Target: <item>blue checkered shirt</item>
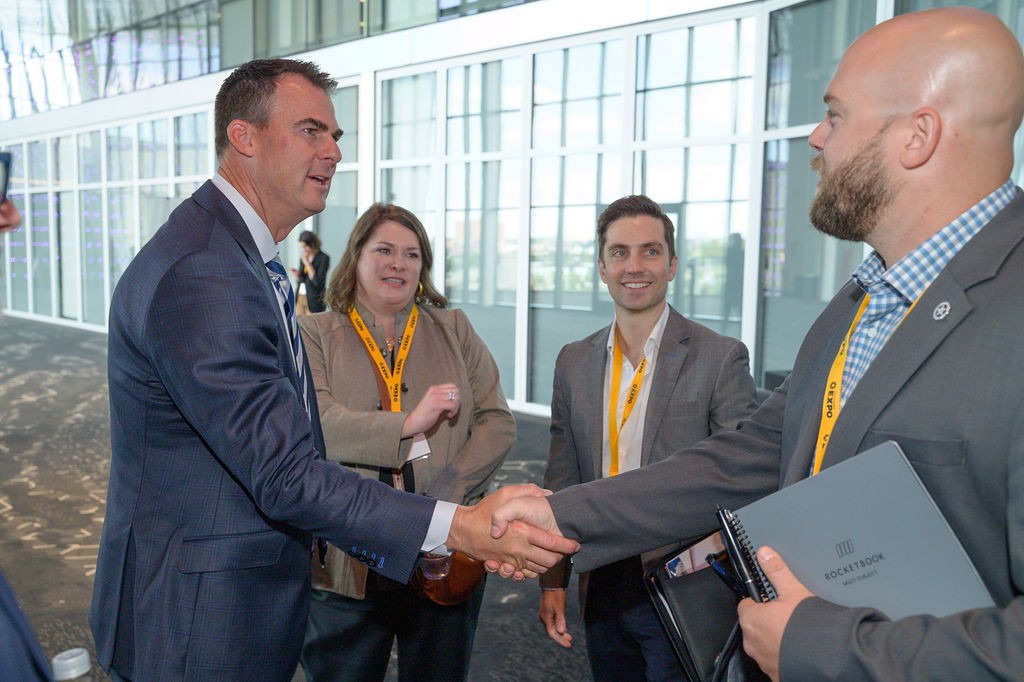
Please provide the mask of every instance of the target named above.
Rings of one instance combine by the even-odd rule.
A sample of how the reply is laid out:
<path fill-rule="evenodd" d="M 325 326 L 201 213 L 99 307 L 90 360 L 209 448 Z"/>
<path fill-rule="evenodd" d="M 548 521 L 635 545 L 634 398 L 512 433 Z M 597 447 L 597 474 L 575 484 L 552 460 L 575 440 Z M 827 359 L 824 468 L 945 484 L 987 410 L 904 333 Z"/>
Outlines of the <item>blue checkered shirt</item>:
<path fill-rule="evenodd" d="M 840 404 L 844 403 L 877 355 L 912 306 L 950 261 L 976 233 L 1012 200 L 1018 191 L 1012 181 L 1008 181 L 887 269 L 878 253 L 874 251 L 852 274 L 853 281 L 870 296 L 869 303 L 852 335 L 844 368 Z"/>

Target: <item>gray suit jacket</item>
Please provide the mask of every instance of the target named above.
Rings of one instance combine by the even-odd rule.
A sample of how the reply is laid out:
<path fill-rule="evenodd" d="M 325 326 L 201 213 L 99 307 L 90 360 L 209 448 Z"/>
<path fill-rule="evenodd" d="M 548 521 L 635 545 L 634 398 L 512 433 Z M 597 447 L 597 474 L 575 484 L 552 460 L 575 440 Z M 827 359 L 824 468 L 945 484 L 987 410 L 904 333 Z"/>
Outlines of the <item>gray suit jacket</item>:
<path fill-rule="evenodd" d="M 266 267 L 244 222 L 225 196 L 209 181 L 179 206 L 128 267 L 111 300 L 108 346 L 112 455 L 106 514 L 99 550 L 90 620 L 100 665 L 133 680 L 291 680 L 296 668 L 308 614 L 311 534 L 327 538 L 394 579 L 409 579 L 436 503 L 421 496 L 401 495 L 382 484 L 364 479 L 325 459 L 315 396 L 310 388 L 311 415 L 304 409 L 286 330 Z"/>
<path fill-rule="evenodd" d="M 756 408 L 754 383 L 750 374 L 747 348 L 739 341 L 722 335 L 689 320 L 670 308 L 656 363 L 646 411 L 641 456 L 641 466 L 661 461 L 680 448 L 692 445 L 714 433 L 733 428 Z M 588 337 L 564 346 L 556 362 L 552 399 L 551 436 L 548 465 L 544 482 L 546 489 L 557 490 L 601 478 L 604 419 L 603 391 L 608 358 L 607 345 L 611 325 Z M 569 578 L 568 561 L 540 577 L 543 587 L 565 587 Z M 669 551 L 672 547 L 666 546 L 645 552 L 643 559 L 648 561 Z M 580 606 L 586 603 L 587 576 L 585 572 L 580 578 Z"/>
<path fill-rule="evenodd" d="M 978 569 L 998 606 L 941 618 L 911 617 L 892 622 L 875 610 L 839 608 L 814 597 L 800 604 L 787 628 L 781 649 L 781 679 L 907 680 L 924 679 L 1019 679 L 1024 668 L 1024 293 L 1024 196 L 1019 195 L 965 246 L 928 289 L 874 361 L 840 412 L 826 457 L 826 467 L 889 438 L 899 442 Z M 583 542 L 577 561 L 585 569 L 679 538 L 694 537 L 712 529 L 714 504 L 736 508 L 781 486 L 807 477 L 813 451 L 827 372 L 863 294 L 857 287 L 846 285 L 829 304 L 807 334 L 790 377 L 737 431 L 720 434 L 648 468 L 554 494 L 550 500 L 562 532 Z"/>

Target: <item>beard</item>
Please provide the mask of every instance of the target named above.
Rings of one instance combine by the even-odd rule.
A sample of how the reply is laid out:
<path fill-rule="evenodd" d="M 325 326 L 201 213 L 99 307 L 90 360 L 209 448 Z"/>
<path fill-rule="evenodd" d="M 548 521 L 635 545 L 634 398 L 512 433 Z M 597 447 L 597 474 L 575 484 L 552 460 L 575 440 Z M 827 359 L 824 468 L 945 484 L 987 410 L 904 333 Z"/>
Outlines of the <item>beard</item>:
<path fill-rule="evenodd" d="M 826 170 L 820 153 L 811 160 L 811 167 L 819 176 L 819 185 L 809 211 L 810 220 L 816 229 L 825 234 L 842 240 L 864 242 L 877 225 L 883 211 L 891 203 L 895 188 L 882 170 L 881 132 L 873 137 L 864 147 L 833 171 Z"/>

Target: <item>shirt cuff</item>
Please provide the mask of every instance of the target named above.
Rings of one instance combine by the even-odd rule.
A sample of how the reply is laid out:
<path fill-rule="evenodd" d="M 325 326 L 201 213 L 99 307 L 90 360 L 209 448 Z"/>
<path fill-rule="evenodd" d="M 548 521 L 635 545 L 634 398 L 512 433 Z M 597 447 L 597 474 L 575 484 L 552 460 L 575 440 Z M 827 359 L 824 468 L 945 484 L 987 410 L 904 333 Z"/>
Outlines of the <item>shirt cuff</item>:
<path fill-rule="evenodd" d="M 438 500 L 435 507 L 421 551 L 429 553 L 446 555 L 451 553 L 445 546 L 458 505 L 442 500 Z"/>

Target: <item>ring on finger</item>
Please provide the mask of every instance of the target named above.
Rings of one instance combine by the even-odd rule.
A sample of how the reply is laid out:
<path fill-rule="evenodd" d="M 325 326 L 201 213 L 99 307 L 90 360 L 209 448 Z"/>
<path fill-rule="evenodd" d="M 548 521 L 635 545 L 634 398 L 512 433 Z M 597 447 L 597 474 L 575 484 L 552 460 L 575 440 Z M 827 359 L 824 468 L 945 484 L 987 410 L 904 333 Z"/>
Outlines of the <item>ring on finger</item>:
<path fill-rule="evenodd" d="M 454 391 L 449 391 L 448 394 L 448 400 L 450 401 L 454 401 L 455 399 L 455 395 Z"/>

